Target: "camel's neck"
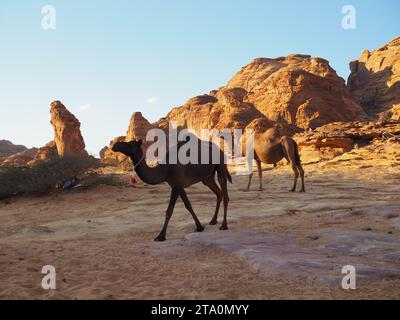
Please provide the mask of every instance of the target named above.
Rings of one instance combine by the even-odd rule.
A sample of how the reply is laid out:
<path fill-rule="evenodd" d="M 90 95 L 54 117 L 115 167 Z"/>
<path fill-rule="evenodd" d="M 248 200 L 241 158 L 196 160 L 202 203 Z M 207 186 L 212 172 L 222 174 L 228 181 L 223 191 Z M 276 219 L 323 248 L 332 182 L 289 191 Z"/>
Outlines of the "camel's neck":
<path fill-rule="evenodd" d="M 166 171 L 165 173 L 166 167 L 164 166 L 158 165 L 154 167 L 150 167 L 147 165 L 145 157 L 142 151 L 141 151 L 136 154 L 131 156 L 131 159 L 135 167 L 135 171 L 142 181 L 148 184 L 154 185 L 162 183 L 166 181 Z"/>

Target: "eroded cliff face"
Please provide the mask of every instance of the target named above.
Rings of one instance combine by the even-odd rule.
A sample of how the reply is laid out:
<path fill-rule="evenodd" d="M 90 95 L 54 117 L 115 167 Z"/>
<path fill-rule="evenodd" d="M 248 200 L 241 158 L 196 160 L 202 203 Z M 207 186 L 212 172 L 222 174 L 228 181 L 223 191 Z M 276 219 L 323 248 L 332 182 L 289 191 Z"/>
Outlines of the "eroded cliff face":
<path fill-rule="evenodd" d="M 348 80 L 348 86 L 351 93 L 355 99 L 371 117 L 398 120 L 400 119 L 400 37 L 397 37 L 385 45 L 371 52 L 364 50 L 359 59 L 351 62 L 350 65 L 351 73 Z"/>
<path fill-rule="evenodd" d="M 70 112 L 67 109 L 60 101 L 55 101 L 51 103 L 51 123 L 54 129 L 54 139 L 57 149 L 58 155 L 61 157 L 68 155 L 86 155 L 84 139 L 83 138 L 80 129 L 80 123 L 78 119 Z"/>

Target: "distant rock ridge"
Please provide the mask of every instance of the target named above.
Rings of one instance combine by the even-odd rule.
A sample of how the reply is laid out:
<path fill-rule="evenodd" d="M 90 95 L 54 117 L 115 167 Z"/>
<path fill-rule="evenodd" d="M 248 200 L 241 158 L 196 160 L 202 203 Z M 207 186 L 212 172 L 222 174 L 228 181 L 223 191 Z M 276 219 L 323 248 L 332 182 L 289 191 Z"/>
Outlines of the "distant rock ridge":
<path fill-rule="evenodd" d="M 0 158 L 5 158 L 23 151 L 27 149 L 28 148 L 22 145 L 14 145 L 11 141 L 5 140 L 0 140 Z"/>
<path fill-rule="evenodd" d="M 0 159 L 0 165 L 7 166 L 15 166 L 24 165 L 26 164 L 34 158 L 38 149 L 36 148 L 30 148 L 12 155 L 5 158 Z"/>

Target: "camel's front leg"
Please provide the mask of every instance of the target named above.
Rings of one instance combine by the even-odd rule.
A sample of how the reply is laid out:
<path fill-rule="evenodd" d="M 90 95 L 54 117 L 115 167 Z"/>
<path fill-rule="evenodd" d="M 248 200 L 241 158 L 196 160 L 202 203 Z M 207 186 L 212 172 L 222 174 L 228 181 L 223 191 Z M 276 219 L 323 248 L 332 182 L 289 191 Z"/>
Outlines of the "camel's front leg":
<path fill-rule="evenodd" d="M 177 189 L 178 188 L 172 188 L 170 197 L 170 201 L 168 207 L 166 211 L 165 222 L 163 227 L 159 235 L 153 240 L 158 241 L 165 241 L 166 239 L 166 233 L 169 221 L 172 215 L 176 201 L 178 197 L 179 193 Z"/>

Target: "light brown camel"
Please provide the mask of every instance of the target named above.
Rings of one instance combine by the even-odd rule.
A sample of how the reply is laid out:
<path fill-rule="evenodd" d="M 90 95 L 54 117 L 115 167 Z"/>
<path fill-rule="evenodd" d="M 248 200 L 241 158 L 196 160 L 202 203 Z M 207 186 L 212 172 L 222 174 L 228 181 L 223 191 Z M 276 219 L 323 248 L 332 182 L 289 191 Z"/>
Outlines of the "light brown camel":
<path fill-rule="evenodd" d="M 201 182 L 212 190 L 217 197 L 217 202 L 215 212 L 210 224 L 213 225 L 217 224 L 219 208 L 222 200 L 224 205 L 224 215 L 220 230 L 228 230 L 227 217 L 227 209 L 229 201 L 227 187 L 227 179 L 232 183 L 231 177 L 227 169 L 224 154 L 216 145 L 209 142 L 199 140 L 198 149 L 198 164 L 190 163 L 186 164 L 182 164 L 178 157 L 176 164 L 169 163 L 169 155 L 172 151 L 177 155 L 180 147 L 186 142 L 181 142 L 171 148 L 166 154 L 165 159 L 168 159 L 153 167 L 149 167 L 146 163 L 146 159 L 142 147 L 142 140 L 137 141 L 123 142 L 117 142 L 112 149 L 115 152 L 120 152 L 131 158 L 134 168 L 140 179 L 149 184 L 154 185 L 160 184 L 166 182 L 170 185 L 171 189 L 169 204 L 166 213 L 164 225 L 160 233 L 155 239 L 155 241 L 165 241 L 168 224 L 173 212 L 178 196 L 182 199 L 186 208 L 190 213 L 195 221 L 196 227 L 195 231 L 200 232 L 204 230 L 204 228 L 193 210 L 190 202 L 184 189 L 196 183 Z M 209 160 L 208 164 L 200 164 L 201 154 L 208 147 Z M 219 164 L 212 164 L 212 150 L 219 152 L 220 157 Z M 221 190 L 216 183 L 215 178 L 216 171 Z"/>
<path fill-rule="evenodd" d="M 275 164 L 284 158 L 288 161 L 291 166 L 294 173 L 294 183 L 291 192 L 295 192 L 298 178 L 300 174 L 302 184 L 300 192 L 305 192 L 304 177 L 304 171 L 302 167 L 297 143 L 289 136 L 283 136 L 281 133 L 281 128 L 279 125 L 269 129 L 267 131 L 263 132 L 260 125 L 257 121 L 253 126 L 254 132 L 254 160 L 256 161 L 257 165 L 259 180 L 259 190 L 263 190 L 262 181 L 262 172 L 261 163 L 271 164 Z M 247 191 L 249 191 L 253 174 L 252 172 L 249 176 Z M 246 150 L 244 146 L 242 150 Z"/>

